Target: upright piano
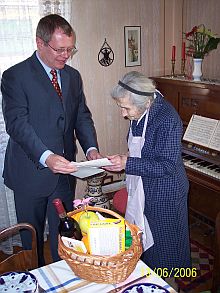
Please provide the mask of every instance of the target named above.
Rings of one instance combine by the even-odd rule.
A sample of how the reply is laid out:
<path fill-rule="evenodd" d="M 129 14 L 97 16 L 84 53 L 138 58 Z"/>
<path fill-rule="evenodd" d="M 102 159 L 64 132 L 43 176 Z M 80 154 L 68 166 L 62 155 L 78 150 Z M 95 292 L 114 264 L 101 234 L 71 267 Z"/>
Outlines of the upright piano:
<path fill-rule="evenodd" d="M 214 223 L 218 212 L 220 211 L 220 152 L 194 144 L 183 141 L 183 159 L 189 181 L 190 181 L 189 202 L 189 207 L 191 212 L 196 214 L 209 222 Z M 220 120 L 220 82 L 215 81 L 195 82 L 186 80 L 182 78 L 173 78 L 167 76 L 163 77 L 152 77 L 156 84 L 157 88 L 171 104 L 175 107 L 183 122 L 185 131 L 192 115 L 195 114 L 215 119 Z"/>

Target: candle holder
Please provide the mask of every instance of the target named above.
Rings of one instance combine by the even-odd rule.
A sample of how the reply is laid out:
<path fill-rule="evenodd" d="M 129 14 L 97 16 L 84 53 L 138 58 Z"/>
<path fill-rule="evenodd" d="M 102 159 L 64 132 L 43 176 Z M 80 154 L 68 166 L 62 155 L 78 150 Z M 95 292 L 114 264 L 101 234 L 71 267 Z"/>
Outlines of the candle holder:
<path fill-rule="evenodd" d="M 185 77 L 185 65 L 186 59 L 182 59 L 181 62 L 181 76 Z"/>
<path fill-rule="evenodd" d="M 174 78 L 175 76 L 175 59 L 172 59 L 171 62 L 172 67 L 171 72 L 171 77 Z"/>

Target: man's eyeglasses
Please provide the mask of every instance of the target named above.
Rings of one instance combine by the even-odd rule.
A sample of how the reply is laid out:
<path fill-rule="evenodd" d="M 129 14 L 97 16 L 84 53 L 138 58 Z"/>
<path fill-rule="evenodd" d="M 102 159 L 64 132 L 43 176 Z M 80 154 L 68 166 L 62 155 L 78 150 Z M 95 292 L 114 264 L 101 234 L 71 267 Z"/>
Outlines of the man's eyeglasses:
<path fill-rule="evenodd" d="M 78 51 L 75 46 L 72 48 L 60 48 L 56 49 L 52 47 L 49 43 L 46 44 L 52 49 L 58 54 L 59 54 L 59 55 L 64 53 L 66 52 L 71 55 L 76 53 Z"/>

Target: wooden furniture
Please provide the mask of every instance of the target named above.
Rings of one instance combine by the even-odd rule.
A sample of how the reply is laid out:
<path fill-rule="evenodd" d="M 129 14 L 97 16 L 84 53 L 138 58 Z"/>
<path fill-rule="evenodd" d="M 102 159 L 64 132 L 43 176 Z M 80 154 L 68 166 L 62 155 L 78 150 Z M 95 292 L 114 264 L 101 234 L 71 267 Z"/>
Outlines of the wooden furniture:
<path fill-rule="evenodd" d="M 34 269 L 38 267 L 37 247 L 36 236 L 36 232 L 33 226 L 27 223 L 19 223 L 21 224 L 16 224 L 0 231 L 0 240 L 1 242 L 19 233 L 19 231 L 23 230 L 27 230 L 31 233 L 32 237 L 32 249 L 30 250 L 24 250 L 22 249 L 17 252 L 13 251 L 15 252 L 2 261 L 0 263 L 0 272 L 1 274 L 6 272 L 15 271 L 22 271 Z"/>
<path fill-rule="evenodd" d="M 212 292 L 214 293 L 216 292 L 220 292 L 220 212 L 219 212 L 216 218 L 215 229 L 215 248 L 214 252 L 215 254 L 213 270 L 212 288 Z"/>
<path fill-rule="evenodd" d="M 215 177 L 215 175 L 219 176 L 220 168 L 220 152 L 216 151 L 197 145 L 193 145 L 183 141 L 183 158 L 190 161 L 191 168 L 188 163 L 186 169 L 188 177 L 190 181 L 189 204 L 190 210 L 203 218 L 209 221 L 214 225 L 217 214 L 220 210 L 220 179 Z M 171 104 L 175 107 L 183 122 L 185 130 L 192 115 L 195 114 L 215 119 L 220 119 L 220 84 L 202 83 L 184 80 L 180 78 L 160 77 L 153 77 L 157 88 Z M 198 169 L 195 169 L 196 164 L 201 164 Z M 211 172 L 206 171 L 212 168 Z"/>

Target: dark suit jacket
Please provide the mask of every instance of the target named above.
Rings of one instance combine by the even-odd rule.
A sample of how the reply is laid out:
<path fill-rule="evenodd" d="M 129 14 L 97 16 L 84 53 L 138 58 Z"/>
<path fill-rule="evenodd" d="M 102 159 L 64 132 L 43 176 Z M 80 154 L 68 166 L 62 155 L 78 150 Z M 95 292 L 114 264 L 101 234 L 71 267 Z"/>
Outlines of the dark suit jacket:
<path fill-rule="evenodd" d="M 98 147 L 97 143 L 95 130 L 90 111 L 86 105 L 82 84 L 81 76 L 78 71 L 67 65 L 61 71 L 61 76 L 63 103 L 58 96 L 47 74 L 34 53 L 30 58 L 10 68 L 3 73 L 1 86 L 3 98 L 3 112 L 6 125 L 6 130 L 10 137 L 6 151 L 3 175 L 5 183 L 8 187 L 14 190 L 23 190 L 26 192 L 45 193 L 49 193 L 53 190 L 57 183 L 59 176 L 52 173 L 49 168 L 45 168 L 38 162 L 43 152 L 49 149 L 56 154 L 63 155 L 69 160 L 75 160 L 76 149 L 75 134 L 84 152 L 91 146 Z"/>

